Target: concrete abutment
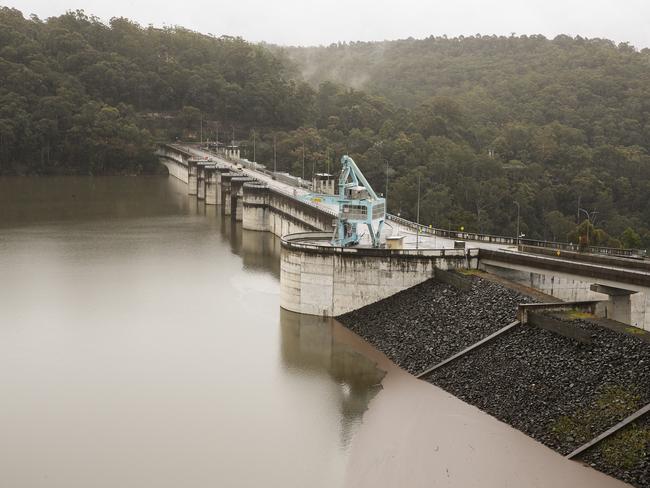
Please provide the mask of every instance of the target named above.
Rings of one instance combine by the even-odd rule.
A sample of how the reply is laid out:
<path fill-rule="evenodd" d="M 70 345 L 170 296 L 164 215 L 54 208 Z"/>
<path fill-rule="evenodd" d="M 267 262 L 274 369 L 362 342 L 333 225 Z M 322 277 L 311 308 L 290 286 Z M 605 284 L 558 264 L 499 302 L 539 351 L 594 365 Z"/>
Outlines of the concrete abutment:
<path fill-rule="evenodd" d="M 281 264 L 281 308 L 304 314 L 330 316 L 337 316 L 373 303 L 434 277 L 436 269 L 448 270 L 473 268 L 477 267 L 476 250 L 439 249 L 425 250 L 401 250 L 333 247 L 326 244 L 332 236 L 328 233 L 306 233 L 286 236 L 282 241 Z M 319 239 L 324 245 L 317 245 Z"/>

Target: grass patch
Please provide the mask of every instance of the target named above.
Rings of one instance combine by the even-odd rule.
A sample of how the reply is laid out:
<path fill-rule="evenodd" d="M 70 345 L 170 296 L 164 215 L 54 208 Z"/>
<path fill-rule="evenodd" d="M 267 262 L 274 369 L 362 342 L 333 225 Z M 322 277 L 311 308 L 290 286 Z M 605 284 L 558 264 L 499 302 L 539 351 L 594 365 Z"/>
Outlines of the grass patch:
<path fill-rule="evenodd" d="M 550 426 L 559 442 L 573 446 L 581 445 L 591 440 L 618 422 L 636 411 L 639 407 L 640 397 L 636 392 L 618 385 L 606 386 L 592 406 L 577 411 L 571 416 L 562 416 Z M 603 460 L 611 466 L 624 468 L 634 465 L 644 456 L 650 432 L 647 428 L 630 426 L 630 432 L 624 435 L 624 431 L 601 443 L 594 449 L 602 449 Z"/>
<path fill-rule="evenodd" d="M 603 459 L 609 466 L 629 469 L 635 466 L 648 455 L 648 451 L 650 442 L 650 429 L 646 426 L 638 425 L 638 423 L 633 423 L 603 441 L 595 447 L 595 450 L 600 451 Z"/>
<path fill-rule="evenodd" d="M 643 330 L 636 327 L 626 327 L 625 330 L 627 333 L 635 335 L 642 335 L 646 334 L 646 331 Z"/>
<path fill-rule="evenodd" d="M 480 270 L 474 269 L 459 269 L 456 271 L 463 275 L 470 276 L 480 276 L 484 274 L 484 272 Z"/>
<path fill-rule="evenodd" d="M 588 312 L 581 311 L 576 309 L 571 309 L 565 313 L 566 317 L 567 317 L 572 320 L 585 319 L 593 318 L 594 316 L 592 313 Z"/>

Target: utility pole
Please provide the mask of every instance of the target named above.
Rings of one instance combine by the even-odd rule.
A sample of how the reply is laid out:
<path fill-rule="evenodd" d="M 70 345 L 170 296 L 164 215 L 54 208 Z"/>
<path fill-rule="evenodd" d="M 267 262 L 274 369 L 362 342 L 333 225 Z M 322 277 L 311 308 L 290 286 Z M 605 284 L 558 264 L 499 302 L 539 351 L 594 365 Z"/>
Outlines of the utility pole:
<path fill-rule="evenodd" d="M 579 208 L 579 213 L 580 211 L 584 212 L 587 217 L 588 224 L 587 227 L 587 245 L 589 246 L 591 245 L 590 238 L 590 227 L 592 224 L 595 228 L 595 222 L 596 214 L 599 213 L 595 210 L 590 214 L 588 211 L 582 208 Z M 593 217 L 593 221 L 592 223 L 592 219 Z"/>
<path fill-rule="evenodd" d="M 276 135 L 274 132 L 273 139 L 273 153 L 274 169 L 274 173 L 278 172 L 277 171 L 277 159 L 276 140 Z"/>
<path fill-rule="evenodd" d="M 218 148 L 219 140 L 219 126 L 217 123 L 216 134 L 216 150 L 218 153 L 219 146 Z"/>
<path fill-rule="evenodd" d="M 520 229 L 520 205 L 518 201 L 514 201 L 514 203 L 517 207 L 517 227 L 516 233 L 517 231 L 516 237 L 516 241 L 517 249 L 519 249 Z"/>
<path fill-rule="evenodd" d="M 418 183 L 417 202 L 416 223 L 417 224 L 416 243 L 416 249 L 419 249 L 419 237 L 420 223 L 419 219 L 420 213 L 420 176 L 418 173 Z"/>
<path fill-rule="evenodd" d="M 201 146 L 203 143 L 203 120 L 202 111 L 200 114 L 200 140 Z"/>
<path fill-rule="evenodd" d="M 386 176 L 385 193 L 384 197 L 387 202 L 388 193 L 389 175 L 389 163 L 387 159 L 386 161 Z"/>
<path fill-rule="evenodd" d="M 254 128 L 253 131 L 253 162 L 256 162 L 256 133 Z"/>
<path fill-rule="evenodd" d="M 232 135 L 231 144 L 233 147 L 234 149 L 235 141 L 235 129 L 233 124 L 232 127 Z"/>
<path fill-rule="evenodd" d="M 305 175 L 305 144 L 303 139 L 302 146 L 302 178 L 304 181 Z"/>

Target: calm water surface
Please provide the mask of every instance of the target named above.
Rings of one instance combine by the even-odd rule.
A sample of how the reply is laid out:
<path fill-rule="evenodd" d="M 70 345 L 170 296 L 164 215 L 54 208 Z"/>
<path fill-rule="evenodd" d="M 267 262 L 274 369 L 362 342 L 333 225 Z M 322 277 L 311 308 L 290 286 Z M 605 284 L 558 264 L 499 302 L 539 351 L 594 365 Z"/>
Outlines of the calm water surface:
<path fill-rule="evenodd" d="M 283 312 L 279 308 L 279 241 L 269 234 L 243 231 L 212 207 L 205 207 L 186 195 L 186 185 L 170 178 L 0 179 L 0 488 L 187 488 L 226 487 L 429 488 L 436 485 L 451 488 L 623 488 L 623 484 L 567 459 L 441 390 L 402 371 L 339 324 Z"/>
<path fill-rule="evenodd" d="M 269 234 L 243 231 L 213 207 L 205 207 L 186 195 L 186 186 L 171 178 L 82 178 L 0 179 L 0 426 L 0 486 L 13 488 L 136 487 L 337 487 L 343 484 L 351 442 L 369 402 L 377 392 L 383 373 L 363 352 L 365 345 L 335 324 L 284 312 L 279 309 L 279 241 Z"/>

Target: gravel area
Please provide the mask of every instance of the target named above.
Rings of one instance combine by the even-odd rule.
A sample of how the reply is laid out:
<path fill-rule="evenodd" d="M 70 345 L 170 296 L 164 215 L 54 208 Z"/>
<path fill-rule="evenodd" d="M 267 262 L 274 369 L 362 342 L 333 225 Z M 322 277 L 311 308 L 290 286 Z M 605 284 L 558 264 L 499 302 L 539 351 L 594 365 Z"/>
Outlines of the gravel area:
<path fill-rule="evenodd" d="M 582 329 L 591 337 L 591 344 L 586 344 L 545 329 L 529 325 L 519 326 L 429 375 L 425 379 L 507 423 L 563 454 L 567 454 L 650 402 L 650 343 L 632 334 L 625 334 L 580 318 L 570 321 L 570 326 Z M 399 365 L 413 373 L 418 373 L 447 358 L 512 322 L 519 303 L 529 303 L 535 300 L 491 281 L 472 276 L 470 289 L 462 290 L 433 279 L 381 301 L 337 318 L 345 325 L 380 349 Z M 581 455 L 581 460 L 600 470 L 638 487 L 650 488 L 650 413 L 630 426 Z"/>
<path fill-rule="evenodd" d="M 577 320 L 570 323 L 592 333 L 592 344 L 586 345 L 546 330 L 526 325 L 516 328 L 483 347 L 432 373 L 426 379 L 531 436 L 563 454 L 567 454 L 617 423 L 650 401 L 650 344 L 635 337 L 610 330 L 582 320 Z M 611 456 L 588 458 L 593 453 L 585 453 L 585 459 L 599 469 L 639 486 L 648 487 L 647 444 L 633 454 L 628 443 L 623 442 Z M 631 465 L 639 465 L 638 472 L 629 470 Z"/>
<path fill-rule="evenodd" d="M 418 373 L 460 351 L 510 323 L 516 318 L 517 304 L 533 302 L 530 298 L 493 282 L 469 275 L 467 279 L 471 286 L 466 290 L 460 290 L 446 283 L 430 280 L 378 302 L 338 317 L 339 321 L 382 351 L 396 363 L 412 373 Z"/>
<path fill-rule="evenodd" d="M 613 435 L 611 440 L 606 440 L 600 445 L 596 446 L 582 457 L 582 461 L 608 474 L 616 477 L 639 488 L 645 488 L 650 487 L 650 415 L 646 415 L 632 425 Z M 614 464 L 625 464 L 624 470 Z"/>

